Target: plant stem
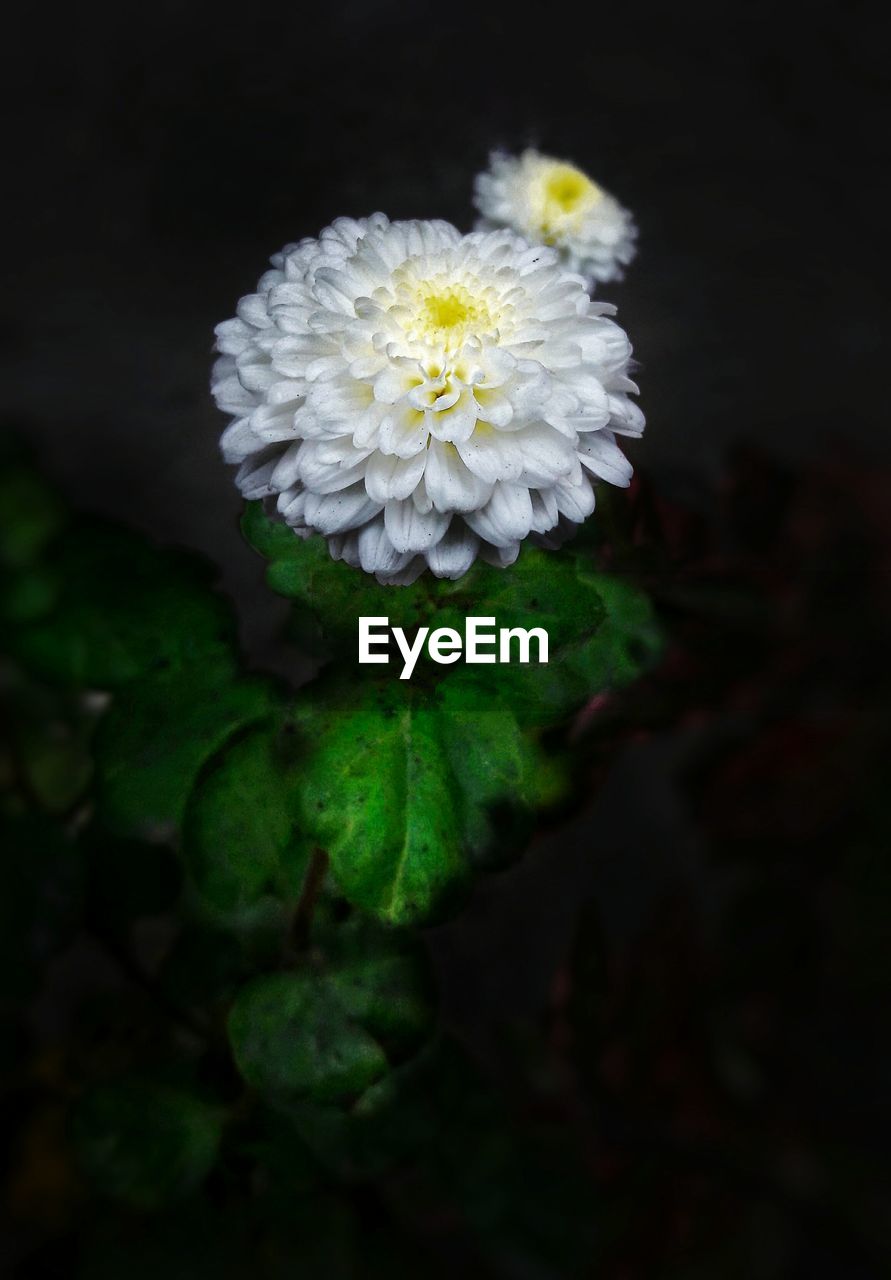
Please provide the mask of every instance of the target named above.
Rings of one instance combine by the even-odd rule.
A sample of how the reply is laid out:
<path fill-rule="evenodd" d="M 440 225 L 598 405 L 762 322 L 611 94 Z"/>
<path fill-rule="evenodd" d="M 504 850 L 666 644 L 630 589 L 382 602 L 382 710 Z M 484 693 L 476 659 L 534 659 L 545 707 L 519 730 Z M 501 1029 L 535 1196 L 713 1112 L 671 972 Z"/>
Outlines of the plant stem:
<path fill-rule="evenodd" d="M 299 899 L 294 914 L 291 933 L 291 942 L 297 953 L 306 951 L 309 945 L 312 922 L 318 897 L 328 869 L 329 860 L 327 851 L 317 846 L 313 851 L 303 882 Z"/>

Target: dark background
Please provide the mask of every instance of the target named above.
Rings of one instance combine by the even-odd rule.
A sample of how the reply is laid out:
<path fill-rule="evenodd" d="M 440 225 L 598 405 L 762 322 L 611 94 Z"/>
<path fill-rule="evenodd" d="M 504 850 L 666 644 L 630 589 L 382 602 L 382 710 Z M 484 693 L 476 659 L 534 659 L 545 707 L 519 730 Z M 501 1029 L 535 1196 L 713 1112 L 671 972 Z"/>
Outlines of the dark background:
<path fill-rule="evenodd" d="M 512 1071 L 520 1041 L 558 1006 L 565 959 L 591 912 L 603 937 L 619 1050 L 656 1081 L 604 1118 L 621 1167 L 657 1166 L 647 1189 L 628 1191 L 634 1234 L 653 1234 L 653 1255 L 611 1275 L 662 1275 L 684 1250 L 684 1223 L 734 1202 L 756 1207 L 748 1275 L 852 1278 L 882 1274 L 888 1241 L 876 1189 L 888 1071 L 876 1014 L 887 988 L 866 989 L 836 953 L 835 904 L 842 893 L 845 939 L 857 936 L 860 900 L 875 896 L 862 879 L 849 903 L 835 876 L 854 844 L 887 856 L 884 834 L 847 835 L 864 807 L 855 783 L 828 818 L 818 804 L 840 760 L 882 761 L 886 651 L 873 624 L 888 577 L 874 551 L 888 498 L 881 469 L 889 454 L 879 333 L 886 306 L 878 270 L 887 238 L 887 49 L 878 36 L 878 12 L 863 4 L 638 6 L 510 7 L 452 3 L 435 9 L 359 1 L 314 7 L 149 5 L 31 12 L 4 56 L 8 114 L 2 409 L 71 502 L 210 555 L 239 606 L 244 640 L 257 662 L 299 675 L 275 637 L 287 609 L 262 586 L 262 566 L 238 534 L 239 497 L 216 449 L 222 423 L 207 395 L 213 327 L 253 285 L 271 252 L 344 214 L 447 218 L 469 229 L 472 181 L 492 147 L 533 144 L 578 163 L 637 214 L 641 250 L 624 283 L 602 289 L 634 341 L 648 429 L 633 458 L 660 498 L 696 513 L 702 527 L 663 578 L 729 542 L 765 613 L 784 610 L 806 576 L 809 596 L 796 629 L 756 646 L 729 674 L 706 668 L 727 637 L 701 626 L 686 689 L 700 720 L 655 727 L 591 763 L 591 800 L 582 813 L 542 836 L 519 868 L 485 882 L 462 918 L 432 934 L 450 1024 L 494 1074 Z M 729 984 L 768 1024 L 766 1057 L 720 1064 L 689 1027 L 721 1019 Z M 768 723 L 732 690 L 770 669 L 774 692 L 829 622 L 840 641 L 807 659 L 805 690 Z M 830 763 L 782 735 L 790 720 L 819 718 L 826 708 L 870 723 L 860 754 L 835 737 Z M 721 1127 L 760 1134 L 763 1177 L 696 1155 Z M 678 783 L 693 738 L 700 755 L 728 733 L 743 754 L 726 779 L 707 776 L 692 793 Z M 686 1112 L 711 1115 L 695 1082 L 716 1072 L 732 1096 L 730 1119 L 684 1129 Z M 741 445 L 760 458 L 741 513 L 727 517 L 728 475 L 738 475 Z M 758 887 L 744 926 L 722 914 L 739 878 Z M 843 1196 L 825 1190 L 838 1151 L 855 1170 Z M 695 1187 L 673 1215 L 664 1204 L 693 1161 Z M 732 981 L 722 967 L 728 936 L 743 958 Z M 598 1069 L 612 1088 L 616 1068 L 608 1038 Z M 688 1275 L 726 1276 L 730 1263 L 705 1261 Z M 786 577 L 768 590 L 763 577 L 782 560 Z M 645 993 L 624 1024 L 622 999 Z M 773 806 L 751 827 L 766 790 Z"/>

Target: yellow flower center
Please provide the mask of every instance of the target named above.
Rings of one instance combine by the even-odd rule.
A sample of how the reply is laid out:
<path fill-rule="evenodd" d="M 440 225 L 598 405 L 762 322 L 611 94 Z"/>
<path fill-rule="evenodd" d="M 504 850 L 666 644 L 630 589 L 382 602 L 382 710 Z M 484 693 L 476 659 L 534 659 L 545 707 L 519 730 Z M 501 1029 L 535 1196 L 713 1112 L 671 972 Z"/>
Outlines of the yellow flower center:
<path fill-rule="evenodd" d="M 573 228 L 583 215 L 603 197 L 603 191 L 581 171 L 567 164 L 554 164 L 547 167 L 541 178 L 535 202 L 537 209 L 540 232 L 547 242 L 551 242 L 562 231 Z"/>
<path fill-rule="evenodd" d="M 594 189 L 594 185 L 583 173 L 569 166 L 559 166 L 547 179 L 545 185 L 546 198 L 559 206 L 562 211 L 569 212 L 576 208 L 583 198 Z"/>
<path fill-rule="evenodd" d="M 449 352 L 459 348 L 471 337 L 480 337 L 493 332 L 497 327 L 497 318 L 492 312 L 487 299 L 478 295 L 461 282 L 433 281 L 419 281 L 408 301 L 411 315 L 406 326 L 412 338 L 426 342 Z"/>
<path fill-rule="evenodd" d="M 473 305 L 453 291 L 443 293 L 427 295 L 424 304 L 428 326 L 435 329 L 451 328 L 460 324 L 467 324 Z"/>

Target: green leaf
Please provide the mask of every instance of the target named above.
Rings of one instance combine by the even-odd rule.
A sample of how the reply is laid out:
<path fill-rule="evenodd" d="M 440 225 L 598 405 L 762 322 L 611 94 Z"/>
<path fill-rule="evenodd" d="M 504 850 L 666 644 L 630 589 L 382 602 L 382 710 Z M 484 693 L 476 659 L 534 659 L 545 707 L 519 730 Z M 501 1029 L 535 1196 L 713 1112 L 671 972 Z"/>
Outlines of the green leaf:
<path fill-rule="evenodd" d="M 473 865 L 497 864 L 527 839 L 534 811 L 554 804 L 565 792 L 566 780 L 559 759 L 546 757 L 533 736 L 520 730 L 513 712 L 505 705 L 492 702 L 488 692 L 469 684 L 445 681 L 440 688 L 439 714 L 447 760 L 457 789 L 463 844 Z"/>
<path fill-rule="evenodd" d="M 598 686 L 593 691 L 618 689 L 630 683 L 659 659 L 663 648 L 664 639 L 649 598 L 623 578 L 590 572 L 584 575 L 590 587 L 598 593 L 605 610 L 604 622 L 590 638 L 568 654 L 574 672 L 585 684 L 589 692 L 595 680 Z"/>
<path fill-rule="evenodd" d="M 47 678 L 86 687 L 112 688 L 152 672 L 180 670 L 199 663 L 218 665 L 233 662 L 234 624 L 228 605 L 211 590 L 205 565 L 188 554 L 159 551 L 134 534 L 113 526 L 91 521 L 75 528 L 55 544 L 43 570 L 55 583 L 55 604 L 50 614 L 25 623 L 13 636 L 13 653 L 32 671 Z"/>
<path fill-rule="evenodd" d="M 319 944 L 327 960 L 327 980 L 342 1007 L 350 1017 L 358 1021 L 380 1040 L 390 1058 L 401 1058 L 416 1047 L 430 1029 L 432 992 L 426 956 L 416 943 L 405 936 L 383 929 L 370 918 L 357 913 L 344 923 L 327 925 L 320 933 Z"/>
<path fill-rule="evenodd" d="M 20 462 L 4 467 L 0 473 L 0 565 L 11 569 L 33 564 L 50 541 L 63 527 L 65 520 L 63 508 L 57 496 L 29 465 Z"/>
<path fill-rule="evenodd" d="M 4 673 L 4 696 L 6 719 L 4 738 L 8 737 L 8 749 L 15 761 L 17 778 L 27 796 L 50 813 L 66 814 L 85 791 L 93 773 L 91 743 L 98 712 L 83 696 L 37 684 L 29 680 L 22 672 L 11 665 Z"/>
<path fill-rule="evenodd" d="M 305 829 L 328 851 L 337 884 L 350 901 L 396 925 L 430 918 L 440 913 L 470 880 L 473 863 L 483 861 L 493 841 L 498 814 L 510 810 L 528 811 L 550 798 L 541 781 L 553 778 L 533 740 L 523 735 L 507 707 L 491 707 L 478 688 L 444 683 L 438 692 L 413 688 L 408 682 L 394 681 L 388 685 L 367 684 L 306 706 L 304 729 L 313 745 L 301 779 Z M 510 823 L 503 834 L 519 835 Z"/>
<path fill-rule="evenodd" d="M 92 727 L 87 720 L 73 724 L 58 722 L 49 726 L 28 725 L 24 728 L 19 740 L 23 764 L 32 792 L 40 804 L 51 813 L 63 814 L 74 804 L 87 788 L 92 775 L 92 761 L 88 751 Z"/>
<path fill-rule="evenodd" d="M 297 756 L 295 736 L 268 724 L 233 742 L 218 756 L 192 793 L 184 819 L 183 852 L 192 881 L 203 900 L 218 912 L 241 914 L 267 896 L 296 902 L 307 863 L 307 849 L 298 832 Z"/>
<path fill-rule="evenodd" d="M 284 1101 L 306 1099 L 316 1103 L 336 1103 L 359 1095 L 388 1071 L 390 1063 L 413 1049 L 430 1029 L 431 1011 L 427 973 L 419 955 L 394 936 L 380 933 L 363 921 L 345 927 L 340 941 L 329 939 L 328 962 L 321 968 L 265 975 L 248 984 L 238 995 L 227 1023 L 236 1064 L 247 1082 L 263 1093 Z"/>
<path fill-rule="evenodd" d="M 422 622 L 430 609 L 429 584 L 423 580 L 411 586 L 398 588 L 382 586 L 371 576 L 332 559 L 325 540 L 320 537 L 299 538 L 284 522 L 271 519 L 264 514 L 261 502 L 247 504 L 241 529 L 251 546 L 270 561 L 267 571 L 267 582 L 274 591 L 297 601 L 311 610 L 319 622 L 326 641 L 337 651 L 355 652 L 357 641 L 357 620 L 359 616 L 389 615 L 393 624 L 411 628 Z"/>
<path fill-rule="evenodd" d="M 329 987 L 315 983 L 309 974 L 281 973 L 260 977 L 241 992 L 229 1017 L 229 1034 L 237 1064 L 246 1081 L 262 1092 L 278 1095 L 308 1096 L 318 1101 L 331 1101 L 360 1092 L 387 1070 L 387 1059 L 381 1046 L 332 999 Z"/>
<path fill-rule="evenodd" d="M 453 667 L 456 681 L 484 690 L 491 703 L 507 704 L 521 725 L 542 727 L 563 721 L 593 695 L 623 687 L 654 663 L 662 650 L 662 639 L 649 599 L 627 581 L 594 572 L 585 557 L 571 552 L 546 553 L 530 547 L 503 580 L 497 578 L 491 594 L 474 604 L 465 600 L 461 608 L 485 616 L 495 616 L 498 627 L 543 627 L 549 635 L 549 661 L 547 665 L 516 663 Z M 441 619 L 439 625 L 461 626 L 463 613 L 450 620 Z"/>
<path fill-rule="evenodd" d="M 120 834 L 157 834 L 158 828 L 180 823 L 190 792 L 202 767 L 236 734 L 269 715 L 274 705 L 273 691 L 265 681 L 249 678 L 230 680 L 228 670 L 205 666 L 190 670 L 166 672 L 133 683 L 120 690 L 98 731 L 95 746 L 100 810 L 105 824 Z"/>
<path fill-rule="evenodd" d="M 265 516 L 259 503 L 249 504 L 242 524 L 247 539 L 270 562 L 267 574 L 270 587 L 313 611 L 330 650 L 337 655 L 341 671 L 356 662 L 359 616 L 388 617 L 391 627 L 452 627 L 463 635 L 467 616 L 494 618 L 497 628 L 544 628 L 549 640 L 549 663 L 520 664 L 516 639 L 512 664 L 436 665 L 423 653 L 413 676 L 414 682 L 465 683 L 482 690 L 492 706 L 506 704 L 521 724 L 536 728 L 565 719 L 591 696 L 627 683 L 656 659 L 662 644 L 648 599 L 629 582 L 594 571 L 591 548 L 548 551 L 526 544 L 514 565 L 504 569 L 478 562 L 455 583 L 425 574 L 411 588 L 380 586 L 371 576 L 331 559 L 323 538 L 298 539 L 287 526 Z M 391 648 L 391 678 L 398 678 L 398 657 Z M 537 657 L 537 641 L 532 642 L 532 653 Z"/>
<path fill-rule="evenodd" d="M 99 1192 L 141 1209 L 153 1209 L 189 1194 L 201 1183 L 216 1162 L 224 1117 L 221 1108 L 182 1088 L 155 1080 L 132 1078 L 93 1088 L 81 1101 L 74 1116 L 74 1143 L 81 1164 Z"/>
<path fill-rule="evenodd" d="M 0 577 L 0 619 L 9 624 L 16 625 L 33 622 L 49 615 L 58 595 L 57 576 L 40 564 L 4 572 Z"/>
<path fill-rule="evenodd" d="M 443 741 L 441 717 L 429 701 L 400 681 L 387 686 L 366 686 L 357 690 L 359 701 L 325 714 L 312 735 L 314 746 L 302 779 L 305 820 L 329 855 L 338 886 L 352 902 L 396 924 L 427 916 L 468 879 L 469 867 L 463 848 L 460 800 Z"/>

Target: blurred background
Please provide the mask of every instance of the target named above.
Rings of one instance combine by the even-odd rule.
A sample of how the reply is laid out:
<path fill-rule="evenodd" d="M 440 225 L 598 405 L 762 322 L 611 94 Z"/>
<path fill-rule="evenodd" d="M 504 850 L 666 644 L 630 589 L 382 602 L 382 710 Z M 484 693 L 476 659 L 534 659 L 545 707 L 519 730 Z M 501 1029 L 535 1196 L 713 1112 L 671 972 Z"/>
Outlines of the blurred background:
<path fill-rule="evenodd" d="M 542 832 L 519 865 L 482 883 L 463 915 L 427 935 L 444 1002 L 444 1025 L 475 1082 L 444 1100 L 440 1145 L 452 1179 L 389 1173 L 320 1233 L 359 1242 L 334 1260 L 296 1250 L 290 1275 L 359 1275 L 384 1236 L 412 1241 L 405 1275 L 456 1267 L 480 1277 L 874 1278 L 891 1271 L 887 1198 L 889 1119 L 888 775 L 891 518 L 881 332 L 888 296 L 878 270 L 887 237 L 887 49 L 878 32 L 879 7 L 856 3 L 564 7 L 418 6 L 342 0 L 314 9 L 163 4 L 21 13 L 3 53 L 7 107 L 2 414 L 70 505 L 209 556 L 238 610 L 243 641 L 255 665 L 297 678 L 303 670 L 279 639 L 288 608 L 262 585 L 263 566 L 238 533 L 241 501 L 217 451 L 222 423 L 207 395 L 213 328 L 253 286 L 270 253 L 341 216 L 444 217 L 469 230 L 472 181 L 492 148 L 532 145 L 577 163 L 637 214 L 640 252 L 623 283 L 602 289 L 634 343 L 648 433 L 631 451 L 640 478 L 616 509 L 624 551 L 662 611 L 671 643 L 663 666 L 617 700 L 593 703 L 574 730 L 586 781 L 584 803 Z M 7 1107 L 8 1259 L 28 1275 L 72 1275 L 52 1241 L 69 1241 L 78 1181 L 46 1184 L 47 1134 L 23 1129 L 21 1091 Z M 38 1040 L 50 1045 L 78 996 L 64 976 L 35 1005 Z M 183 1262 L 204 1231 L 192 1209 L 170 1249 Z"/>

